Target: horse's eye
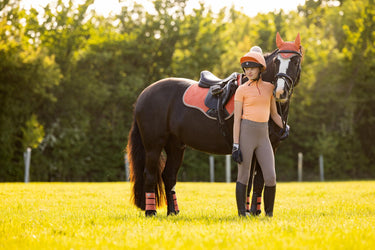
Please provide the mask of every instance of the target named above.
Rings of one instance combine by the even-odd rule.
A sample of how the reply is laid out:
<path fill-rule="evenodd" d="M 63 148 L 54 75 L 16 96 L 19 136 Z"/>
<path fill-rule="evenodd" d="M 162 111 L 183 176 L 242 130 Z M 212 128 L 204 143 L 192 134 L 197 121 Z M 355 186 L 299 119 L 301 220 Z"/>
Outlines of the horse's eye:
<path fill-rule="evenodd" d="M 297 59 L 292 59 L 292 63 L 295 65 L 297 65 L 299 62 L 299 60 Z"/>

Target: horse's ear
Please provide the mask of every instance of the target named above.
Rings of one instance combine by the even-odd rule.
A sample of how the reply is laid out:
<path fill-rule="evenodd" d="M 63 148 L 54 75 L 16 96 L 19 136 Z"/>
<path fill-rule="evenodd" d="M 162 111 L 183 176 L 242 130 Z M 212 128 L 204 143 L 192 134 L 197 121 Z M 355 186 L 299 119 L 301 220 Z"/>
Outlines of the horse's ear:
<path fill-rule="evenodd" d="M 279 33 L 280 32 L 277 32 L 276 39 L 276 44 L 279 49 L 283 44 L 284 42 Z"/>
<path fill-rule="evenodd" d="M 296 39 L 295 40 L 295 44 L 299 49 L 301 45 L 301 40 L 300 35 L 298 32 Z"/>

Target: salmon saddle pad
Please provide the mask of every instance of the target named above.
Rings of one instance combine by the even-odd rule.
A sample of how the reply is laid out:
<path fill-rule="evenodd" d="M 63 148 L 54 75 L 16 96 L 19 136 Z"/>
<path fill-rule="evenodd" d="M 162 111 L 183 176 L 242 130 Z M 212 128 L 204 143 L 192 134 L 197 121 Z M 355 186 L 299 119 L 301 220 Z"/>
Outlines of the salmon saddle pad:
<path fill-rule="evenodd" d="M 213 104 L 215 98 L 209 93 L 211 88 L 203 88 L 198 85 L 198 82 L 188 87 L 185 92 L 183 96 L 183 102 L 187 107 L 194 108 L 199 110 L 209 118 L 212 119 L 217 120 L 217 109 L 216 104 Z M 224 111 L 226 120 L 232 116 L 234 112 L 234 93 L 228 101 L 225 106 Z M 237 82 L 238 87 L 240 80 L 238 77 Z"/>

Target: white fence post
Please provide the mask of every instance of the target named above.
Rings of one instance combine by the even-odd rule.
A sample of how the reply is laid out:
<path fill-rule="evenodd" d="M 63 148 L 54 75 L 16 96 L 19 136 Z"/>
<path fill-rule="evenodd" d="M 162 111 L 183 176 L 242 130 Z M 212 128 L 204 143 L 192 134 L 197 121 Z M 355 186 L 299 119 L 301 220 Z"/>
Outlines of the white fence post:
<path fill-rule="evenodd" d="M 298 181 L 301 182 L 302 182 L 303 165 L 303 155 L 300 151 L 298 154 Z"/>
<path fill-rule="evenodd" d="M 320 174 L 320 179 L 323 183 L 324 179 L 324 162 L 323 155 L 320 155 L 319 158 Z"/>
<path fill-rule="evenodd" d="M 214 158 L 213 156 L 209 156 L 210 172 L 210 182 L 214 182 Z"/>
<path fill-rule="evenodd" d="M 26 152 L 24 152 L 24 157 L 25 169 L 24 182 L 27 183 L 29 182 L 30 163 L 31 159 L 31 148 L 29 147 L 28 146 Z"/>
<path fill-rule="evenodd" d="M 226 155 L 226 183 L 230 183 L 231 181 L 231 155 Z"/>

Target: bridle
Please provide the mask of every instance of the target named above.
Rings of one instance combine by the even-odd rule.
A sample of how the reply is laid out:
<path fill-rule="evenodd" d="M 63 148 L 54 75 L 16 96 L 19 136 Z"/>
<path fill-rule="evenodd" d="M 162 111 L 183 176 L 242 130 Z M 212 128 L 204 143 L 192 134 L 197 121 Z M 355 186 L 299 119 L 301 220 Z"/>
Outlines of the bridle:
<path fill-rule="evenodd" d="M 284 81 L 286 84 L 288 96 L 288 101 L 293 91 L 294 85 L 295 85 L 295 81 L 288 75 L 286 73 L 282 73 L 280 72 L 275 75 L 274 83 L 278 83 L 276 82 L 280 79 L 284 80 Z M 279 50 L 277 53 L 277 55 L 281 53 L 292 53 L 298 55 L 299 57 L 303 57 L 302 56 L 301 52 L 292 50 Z M 301 68 L 299 64 L 299 66 L 297 74 L 297 76 L 300 74 Z M 275 96 L 276 88 L 275 88 L 274 92 L 274 96 Z M 298 77 L 297 78 L 298 80 Z"/>
<path fill-rule="evenodd" d="M 283 129 L 282 132 L 284 133 L 287 124 L 288 118 L 289 108 L 290 98 L 293 92 L 294 86 L 297 81 L 294 81 L 290 76 L 285 73 L 277 73 L 275 76 L 274 83 L 277 83 L 278 79 L 283 79 L 286 85 L 287 89 L 288 96 L 287 97 L 287 101 L 283 103 L 284 105 L 281 104 L 281 102 L 277 102 L 279 107 L 279 110 L 283 125 Z M 277 55 L 281 53 L 291 53 L 295 54 L 300 57 L 302 57 L 302 55 L 301 51 L 287 50 L 278 50 Z M 297 77 L 296 80 L 298 80 L 301 72 L 301 67 L 300 63 L 298 69 L 297 73 Z M 274 91 L 274 97 L 276 93 L 276 87 Z"/>

